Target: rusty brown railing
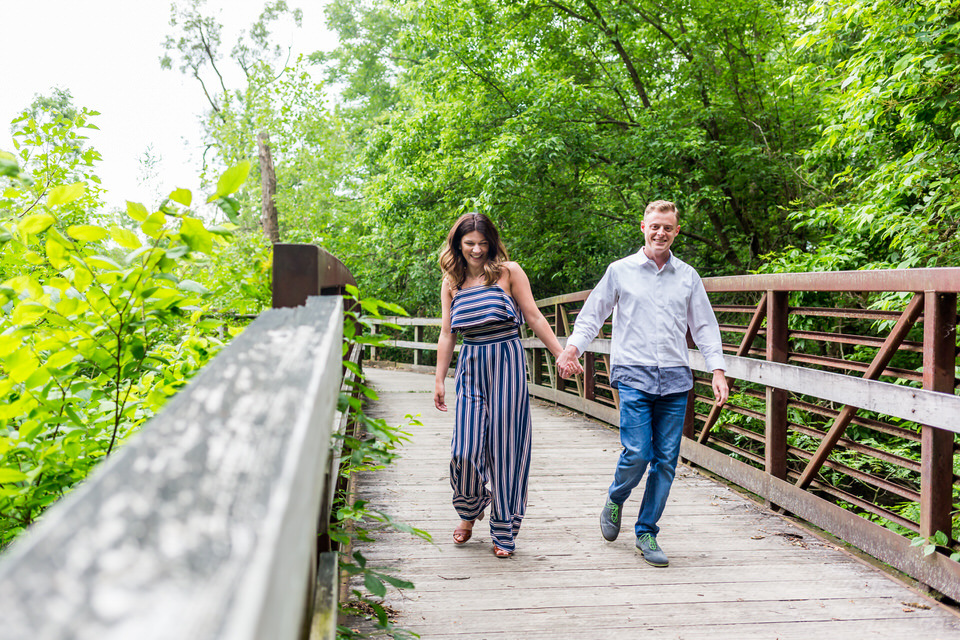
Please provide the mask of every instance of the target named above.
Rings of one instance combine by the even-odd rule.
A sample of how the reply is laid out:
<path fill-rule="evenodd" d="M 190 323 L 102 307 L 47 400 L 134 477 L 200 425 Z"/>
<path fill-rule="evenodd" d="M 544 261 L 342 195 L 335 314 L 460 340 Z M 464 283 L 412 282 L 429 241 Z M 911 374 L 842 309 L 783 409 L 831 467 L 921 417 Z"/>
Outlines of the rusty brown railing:
<path fill-rule="evenodd" d="M 960 290 L 960 268 L 737 276 L 703 279 L 721 325 L 732 391 L 730 402 L 721 411 L 713 407 L 708 377 L 700 374 L 690 396 L 681 455 L 685 460 L 719 475 L 839 537 L 952 598 L 960 600 L 960 564 L 949 559 L 950 548 L 925 556 L 910 540 L 943 531 L 953 541 L 960 529 L 960 485 L 956 435 L 960 430 L 960 399 L 957 395 L 957 294 Z M 537 338 L 525 338 L 531 395 L 564 405 L 615 425 L 619 422 L 617 392 L 610 384 L 609 323 L 584 355 L 584 374 L 568 380 L 558 378 L 552 358 Z M 561 339 L 569 334 L 589 290 L 537 301 Z M 425 367 L 436 344 L 425 339 L 425 330 L 436 331 L 439 319 L 390 319 L 414 330 L 413 340 L 398 334 L 391 346 L 415 350 L 415 364 Z M 705 373 L 702 357 L 693 349 L 690 356 L 695 372 Z"/>

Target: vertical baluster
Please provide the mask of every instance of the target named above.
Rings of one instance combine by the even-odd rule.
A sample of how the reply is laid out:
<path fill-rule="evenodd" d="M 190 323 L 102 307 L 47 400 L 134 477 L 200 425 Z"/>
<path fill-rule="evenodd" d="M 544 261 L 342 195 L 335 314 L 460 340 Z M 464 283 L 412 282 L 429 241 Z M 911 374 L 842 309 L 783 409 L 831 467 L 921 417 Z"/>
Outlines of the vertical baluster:
<path fill-rule="evenodd" d="M 418 343 L 422 343 L 424 338 L 424 328 L 421 324 L 414 326 L 414 340 Z M 423 365 L 423 350 L 415 347 L 413 356 L 414 358 L 414 365 Z"/>
<path fill-rule="evenodd" d="M 765 458 L 765 469 L 768 474 L 781 479 L 786 479 L 787 431 L 787 407 L 788 395 L 785 390 L 766 387 Z M 786 364 L 788 352 L 788 293 L 781 291 L 767 291 L 767 302 L 766 361 Z"/>
<path fill-rule="evenodd" d="M 951 525 L 954 437 L 952 432 L 923 425 L 921 432 L 921 503 L 920 536 L 929 537 L 940 531 L 951 535 Z M 957 297 L 956 293 L 944 294 L 928 290 L 924 295 L 923 384 L 924 389 L 953 394 L 956 360 L 956 335 Z"/>

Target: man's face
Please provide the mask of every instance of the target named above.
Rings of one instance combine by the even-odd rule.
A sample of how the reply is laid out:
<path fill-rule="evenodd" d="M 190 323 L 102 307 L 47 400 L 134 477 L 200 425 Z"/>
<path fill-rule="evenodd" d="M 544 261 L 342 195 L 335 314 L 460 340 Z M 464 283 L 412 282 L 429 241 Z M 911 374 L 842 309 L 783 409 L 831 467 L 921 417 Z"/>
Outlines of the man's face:
<path fill-rule="evenodd" d="M 672 212 L 653 211 L 646 215 L 641 224 L 641 228 L 644 234 L 645 244 L 651 257 L 656 256 L 668 256 L 671 245 L 679 233 L 676 213 Z"/>

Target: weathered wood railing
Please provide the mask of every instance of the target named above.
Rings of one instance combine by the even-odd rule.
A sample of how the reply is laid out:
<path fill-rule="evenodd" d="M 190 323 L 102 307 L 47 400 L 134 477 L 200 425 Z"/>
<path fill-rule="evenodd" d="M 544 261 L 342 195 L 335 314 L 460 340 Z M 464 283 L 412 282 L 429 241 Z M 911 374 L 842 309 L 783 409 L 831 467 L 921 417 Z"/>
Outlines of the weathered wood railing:
<path fill-rule="evenodd" d="M 350 420 L 336 410 L 342 383 L 343 303 L 337 296 L 311 298 L 304 307 L 266 310 L 203 369 L 198 376 L 86 481 L 44 514 L 43 520 L 17 540 L 0 562 L 0 636 L 11 639 L 66 638 L 89 639 L 256 639 L 333 638 L 335 633 L 337 594 L 336 553 L 318 554 L 318 534 L 326 530 L 337 471 L 334 433 Z M 277 245 L 276 283 L 295 273 L 303 286 L 280 286 L 279 305 L 292 307 L 306 302 L 306 293 L 339 293 L 352 278 L 329 255 L 315 247 Z"/>
<path fill-rule="evenodd" d="M 701 375 L 690 397 L 682 456 L 822 528 L 955 599 L 960 599 L 960 565 L 941 552 L 926 557 L 910 543 L 914 535 L 928 537 L 939 531 L 955 535 L 960 525 L 956 434 L 960 431 L 960 399 L 957 395 L 957 294 L 960 290 L 960 268 L 764 275 L 704 279 L 721 326 L 734 394 L 723 412 L 712 409 L 708 378 Z M 534 396 L 564 405 L 615 425 L 619 422 L 617 392 L 609 384 L 609 324 L 584 356 L 585 375 L 567 381 L 558 378 L 552 359 L 537 339 L 527 338 L 529 389 Z M 537 301 L 562 341 L 569 333 L 589 290 Z M 400 334 L 391 346 L 421 352 L 415 361 L 422 366 L 435 343 L 422 340 L 424 326 L 435 333 L 440 319 L 394 319 L 389 321 L 418 327 L 414 341 Z M 693 369 L 703 373 L 703 358 L 691 350 Z"/>

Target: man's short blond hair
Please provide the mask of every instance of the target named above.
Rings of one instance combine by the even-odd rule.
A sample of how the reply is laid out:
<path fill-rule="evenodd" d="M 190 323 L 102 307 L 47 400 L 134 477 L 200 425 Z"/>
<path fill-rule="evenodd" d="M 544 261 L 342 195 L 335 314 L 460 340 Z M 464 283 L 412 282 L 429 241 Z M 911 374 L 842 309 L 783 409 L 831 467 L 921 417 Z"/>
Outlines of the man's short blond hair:
<path fill-rule="evenodd" d="M 665 200 L 657 200 L 648 204 L 644 213 L 644 217 L 653 212 L 673 213 L 675 216 L 679 225 L 679 213 L 676 206 L 673 202 Z"/>

